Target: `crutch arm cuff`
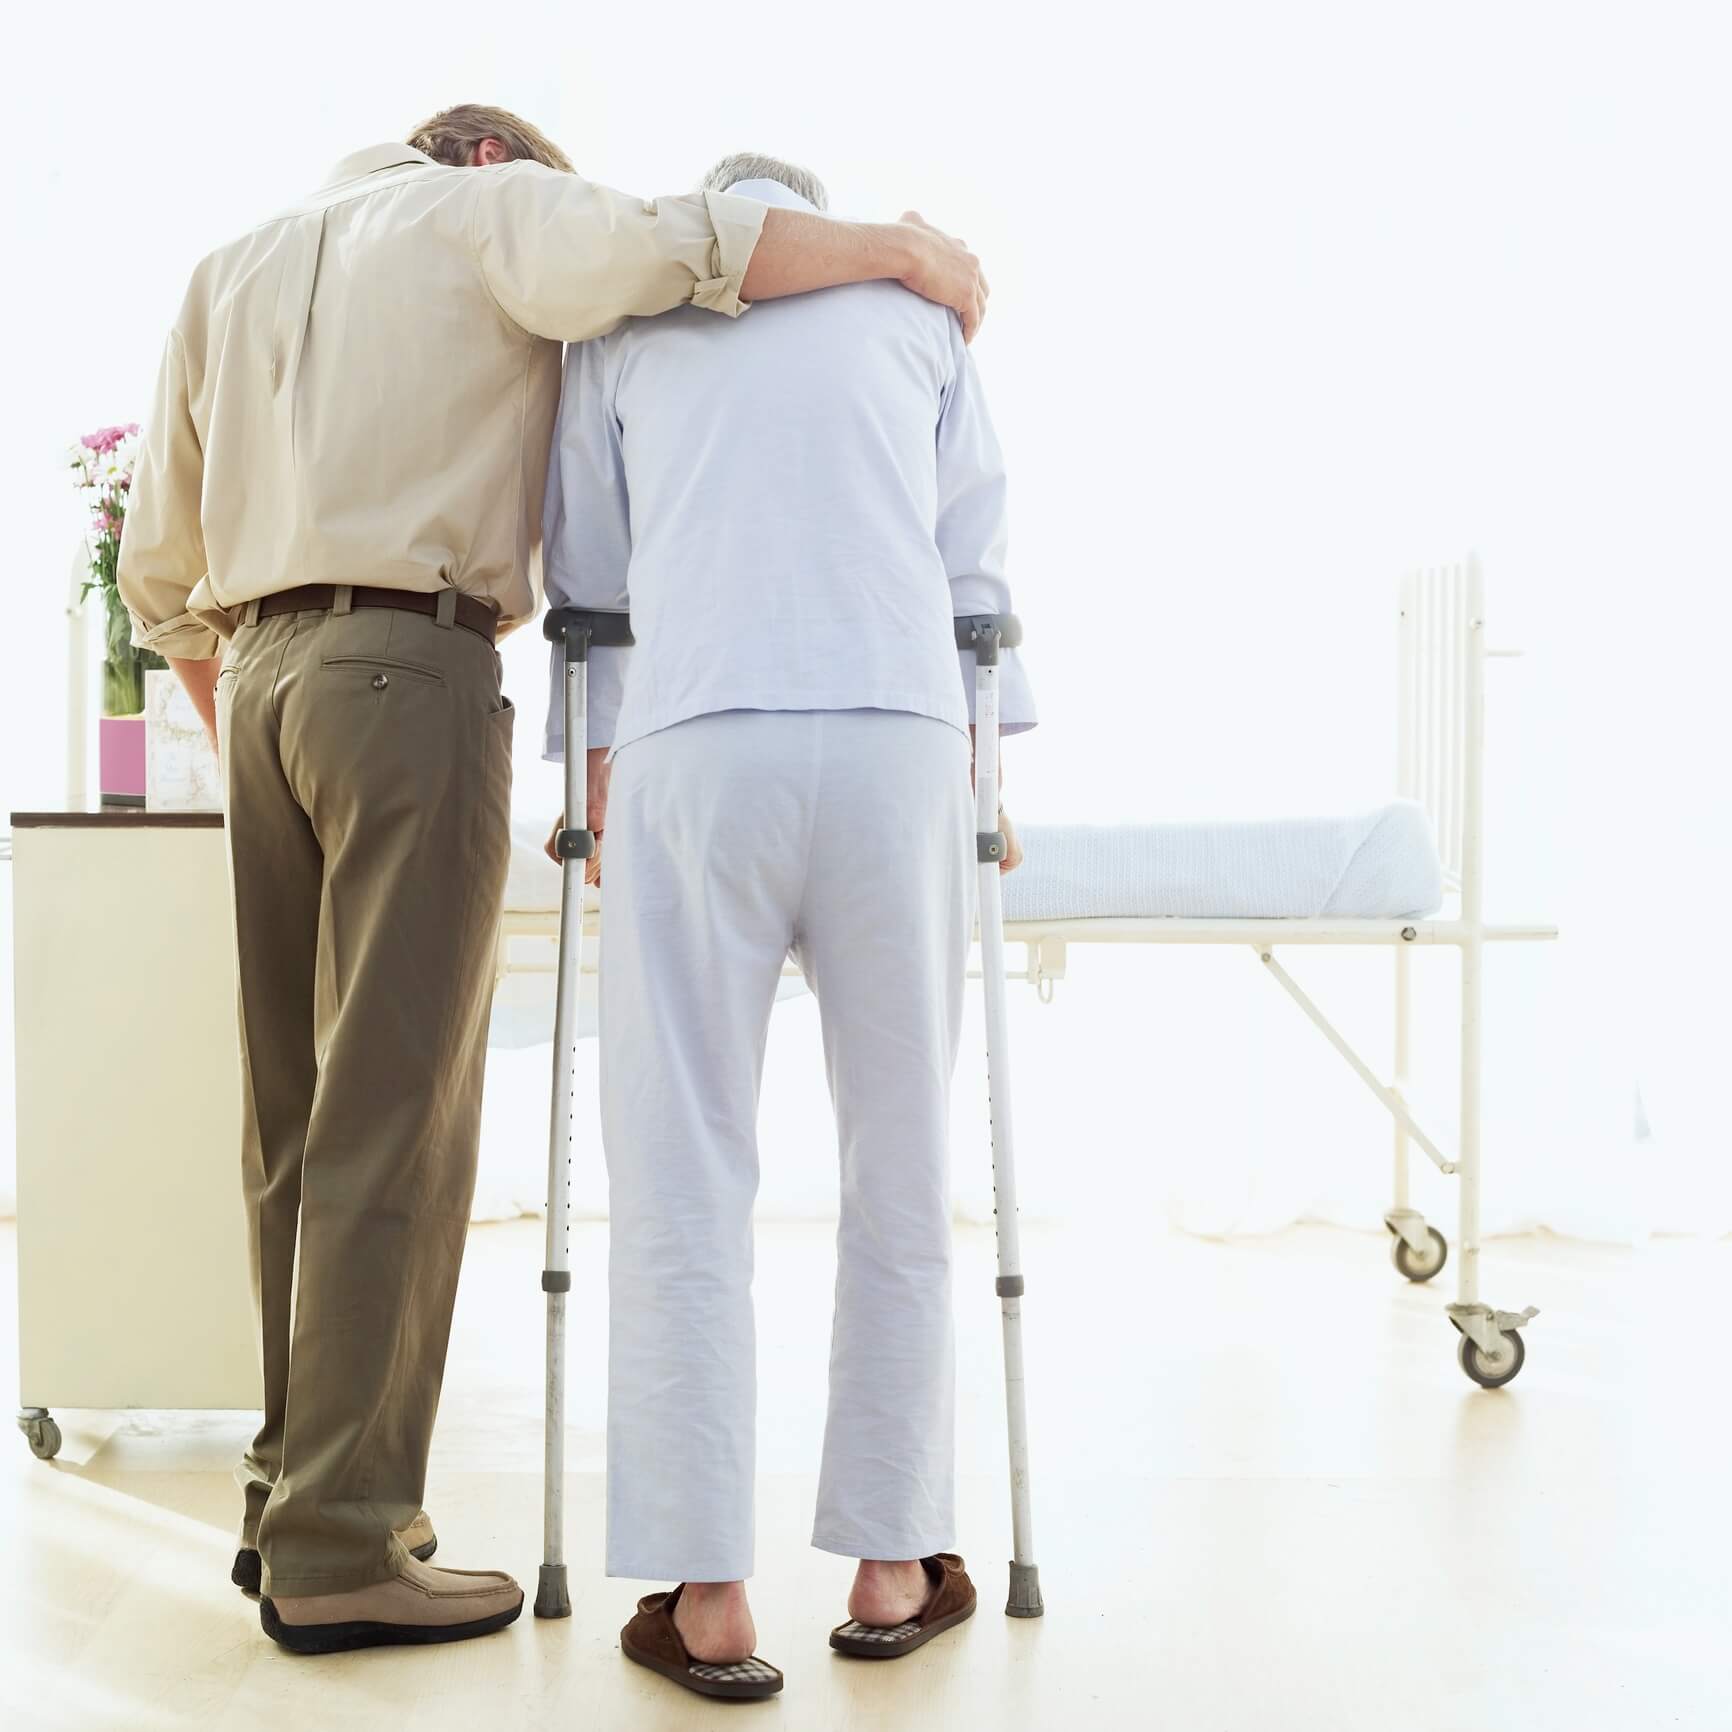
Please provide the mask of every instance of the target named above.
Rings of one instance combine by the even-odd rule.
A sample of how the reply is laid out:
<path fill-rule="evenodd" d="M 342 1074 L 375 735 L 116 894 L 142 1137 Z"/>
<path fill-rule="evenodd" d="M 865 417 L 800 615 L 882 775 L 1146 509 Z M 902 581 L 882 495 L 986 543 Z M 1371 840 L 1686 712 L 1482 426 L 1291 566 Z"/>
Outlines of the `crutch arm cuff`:
<path fill-rule="evenodd" d="M 565 644 L 568 658 L 587 661 L 590 648 L 625 648 L 635 644 L 629 613 L 613 612 L 567 607 L 549 610 L 544 619 L 544 636 L 551 642 Z"/>
<path fill-rule="evenodd" d="M 1020 620 L 1015 614 L 955 616 L 954 623 L 956 644 L 959 650 L 975 650 L 980 665 L 997 665 L 1000 649 L 1014 649 L 1020 645 L 1023 633 Z"/>

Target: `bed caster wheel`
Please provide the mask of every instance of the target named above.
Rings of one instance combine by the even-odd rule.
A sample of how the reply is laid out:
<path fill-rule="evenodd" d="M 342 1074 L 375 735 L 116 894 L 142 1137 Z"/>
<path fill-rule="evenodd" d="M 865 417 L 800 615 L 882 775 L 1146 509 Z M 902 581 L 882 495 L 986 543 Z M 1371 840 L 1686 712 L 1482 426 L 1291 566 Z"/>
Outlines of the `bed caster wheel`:
<path fill-rule="evenodd" d="M 1448 1258 L 1448 1242 L 1436 1228 L 1427 1228 L 1428 1247 L 1424 1250 L 1417 1250 L 1404 1239 L 1398 1236 L 1394 1238 L 1391 1249 L 1392 1260 L 1395 1268 L 1408 1281 L 1417 1284 L 1428 1282 L 1442 1270 Z"/>
<path fill-rule="evenodd" d="M 1505 1330 L 1503 1334 L 1504 1345 L 1495 1353 L 1487 1353 L 1464 1333 L 1458 1343 L 1458 1362 L 1468 1378 L 1483 1388 L 1496 1389 L 1509 1384 L 1521 1371 L 1525 1362 L 1525 1346 L 1521 1336 L 1516 1330 Z"/>
<path fill-rule="evenodd" d="M 45 1412 L 31 1414 L 21 1414 L 17 1422 L 34 1456 L 42 1460 L 51 1460 L 59 1454 L 63 1441 L 62 1433 L 57 1423 Z"/>

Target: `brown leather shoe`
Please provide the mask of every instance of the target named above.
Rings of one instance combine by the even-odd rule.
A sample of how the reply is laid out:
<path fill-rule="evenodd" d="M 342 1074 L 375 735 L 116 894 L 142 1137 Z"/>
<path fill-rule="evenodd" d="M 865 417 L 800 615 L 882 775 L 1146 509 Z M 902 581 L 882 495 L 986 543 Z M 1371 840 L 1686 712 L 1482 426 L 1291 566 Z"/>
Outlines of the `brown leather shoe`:
<path fill-rule="evenodd" d="M 280 1645 L 297 1654 L 323 1654 L 381 1645 L 415 1645 L 452 1642 L 491 1633 L 517 1620 L 524 1598 L 518 1583 L 502 1572 L 462 1572 L 433 1567 L 408 1559 L 401 1574 L 359 1589 L 318 1596 L 266 1596 L 260 1602 L 262 1629 Z"/>
<path fill-rule="evenodd" d="M 684 1583 L 670 1591 L 650 1594 L 639 1601 L 637 1613 L 621 1631 L 621 1648 L 626 1657 L 703 1696 L 732 1699 L 764 1699 L 782 1690 L 784 1677 L 776 1667 L 756 1656 L 738 1662 L 714 1663 L 694 1660 L 687 1651 L 673 1620 L 673 1611 L 683 1589 Z"/>
<path fill-rule="evenodd" d="M 429 1515 L 423 1510 L 403 1529 L 397 1531 L 397 1537 L 417 1560 L 427 1561 L 437 1552 L 438 1542 Z M 231 1581 L 245 1593 L 256 1596 L 260 1593 L 262 1580 L 262 1561 L 256 1546 L 243 1545 L 236 1555 L 231 1571 Z"/>
<path fill-rule="evenodd" d="M 972 1616 L 977 1604 L 976 1592 L 959 1555 L 937 1554 L 920 1560 L 932 1586 L 927 1600 L 917 1617 L 891 1627 L 865 1625 L 851 1619 L 833 1629 L 828 1640 L 834 1650 L 851 1656 L 878 1659 L 900 1657 Z"/>

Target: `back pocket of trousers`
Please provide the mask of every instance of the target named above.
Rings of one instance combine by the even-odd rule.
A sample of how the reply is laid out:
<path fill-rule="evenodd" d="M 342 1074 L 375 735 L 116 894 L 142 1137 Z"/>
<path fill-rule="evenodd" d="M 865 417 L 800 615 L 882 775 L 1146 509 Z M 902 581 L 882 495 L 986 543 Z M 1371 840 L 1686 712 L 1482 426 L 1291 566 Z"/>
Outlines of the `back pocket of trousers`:
<path fill-rule="evenodd" d="M 379 657 L 353 656 L 337 656 L 323 659 L 322 666 L 329 670 L 345 669 L 374 676 L 373 682 L 377 687 L 381 679 L 387 683 L 398 676 L 433 685 L 443 686 L 447 683 L 442 672 L 416 664 Z"/>

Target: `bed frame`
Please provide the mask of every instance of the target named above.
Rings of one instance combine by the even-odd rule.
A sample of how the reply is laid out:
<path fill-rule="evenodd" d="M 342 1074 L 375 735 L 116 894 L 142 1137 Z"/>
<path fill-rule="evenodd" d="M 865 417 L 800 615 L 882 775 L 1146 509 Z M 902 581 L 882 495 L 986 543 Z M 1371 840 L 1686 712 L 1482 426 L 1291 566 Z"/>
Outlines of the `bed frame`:
<path fill-rule="evenodd" d="M 1399 620 L 1398 795 L 1419 802 L 1431 820 L 1454 909 L 1432 918 L 1088 918 L 1006 922 L 1005 942 L 1024 946 L 1025 966 L 1014 975 L 1034 986 L 1042 1002 L 1051 1002 L 1073 944 L 1244 944 L 1388 1112 L 1393 1123 L 1393 1200 L 1385 1216 L 1395 1268 L 1410 1281 L 1424 1284 L 1444 1269 L 1449 1243 L 1410 1203 L 1409 1162 L 1415 1144 L 1443 1174 L 1459 1179 L 1457 1298 L 1445 1310 L 1458 1335 L 1458 1360 L 1466 1375 L 1484 1388 L 1502 1387 L 1520 1373 L 1527 1352 L 1519 1330 L 1538 1312 L 1498 1309 L 1482 1299 L 1480 1287 L 1482 1155 L 1483 963 L 1487 944 L 1555 940 L 1555 925 L 1488 925 L 1483 912 L 1484 679 L 1487 659 L 1520 654 L 1486 646 L 1483 575 L 1477 558 L 1410 574 L 1401 583 Z M 1454 946 L 1460 953 L 1460 1133 L 1453 1157 L 1419 1123 L 1406 1100 L 1411 1060 L 1411 954 L 1419 946 Z M 1358 1053 L 1276 955 L 1288 946 L 1386 945 L 1394 952 L 1393 1062 L 1388 1082 Z M 514 941 L 556 936 L 558 912 L 507 911 L 501 930 L 499 971 L 553 971 L 546 945 L 529 957 L 513 950 Z"/>
<path fill-rule="evenodd" d="M 1521 654 L 1487 647 L 1481 564 L 1474 556 L 1461 563 L 1410 574 L 1401 584 L 1399 627 L 1398 794 L 1422 804 L 1434 830 L 1454 913 L 1426 919 L 1330 918 L 1213 919 L 1165 918 L 1032 921 L 1007 925 L 1006 938 L 1026 945 L 1025 977 L 1049 1003 L 1071 944 L 1245 944 L 1286 992 L 1392 1117 L 1394 1130 L 1392 1206 L 1385 1215 L 1395 1266 L 1408 1280 L 1422 1284 L 1440 1272 L 1450 1254 L 1447 1241 L 1409 1202 L 1409 1157 L 1414 1144 L 1445 1174 L 1459 1179 L 1457 1298 L 1446 1313 L 1459 1334 L 1458 1358 L 1465 1374 L 1485 1388 L 1501 1387 L 1519 1374 L 1526 1356 L 1520 1329 L 1538 1312 L 1497 1309 L 1480 1298 L 1482 1152 L 1483 962 L 1487 944 L 1556 939 L 1555 925 L 1488 925 L 1483 912 L 1484 677 L 1487 659 Z M 1411 954 L 1416 945 L 1453 946 L 1460 952 L 1460 1135 L 1453 1159 L 1417 1121 L 1406 1100 L 1411 1058 Z M 1278 946 L 1384 945 L 1394 951 L 1393 1068 L 1385 1083 L 1276 957 Z"/>

